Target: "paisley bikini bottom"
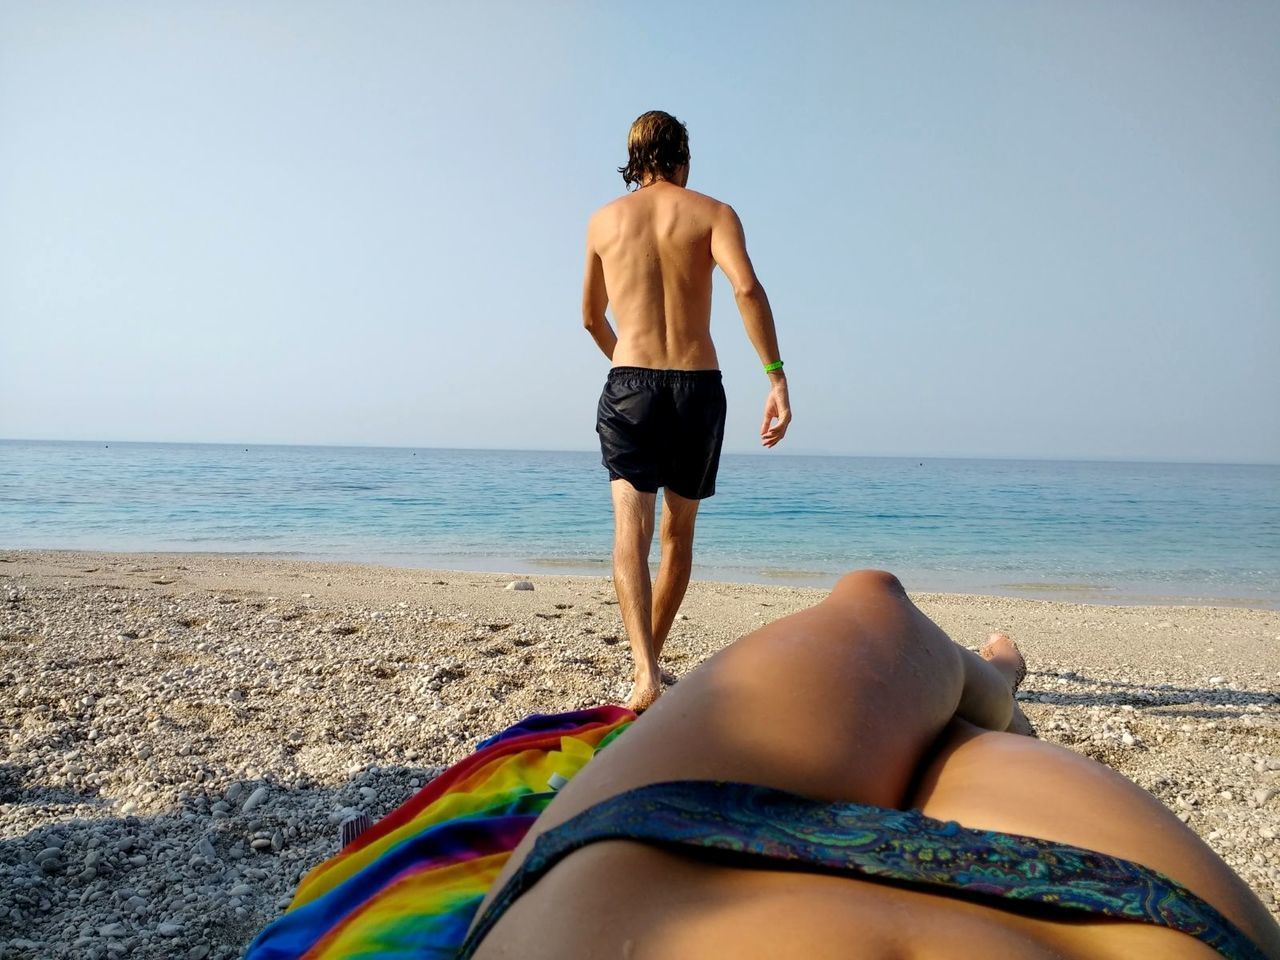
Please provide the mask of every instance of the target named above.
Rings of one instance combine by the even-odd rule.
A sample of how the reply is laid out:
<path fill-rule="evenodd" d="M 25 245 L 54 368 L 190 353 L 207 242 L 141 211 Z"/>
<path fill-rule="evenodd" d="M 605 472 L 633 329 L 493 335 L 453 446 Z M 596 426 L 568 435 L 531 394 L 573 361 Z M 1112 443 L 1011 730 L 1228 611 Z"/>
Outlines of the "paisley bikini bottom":
<path fill-rule="evenodd" d="M 477 921 L 457 957 L 468 958 L 509 907 L 565 856 L 591 843 L 612 840 L 636 841 L 728 865 L 840 875 L 969 899 L 991 907 L 1062 919 L 1092 915 L 1163 926 L 1194 936 L 1231 960 L 1262 960 L 1264 954 L 1238 927 L 1205 901 L 1172 879 L 1137 863 L 1066 844 L 969 828 L 927 817 L 921 813 L 857 804 L 818 801 L 770 788 L 748 784 L 692 780 L 652 784 L 611 797 L 539 836 L 530 854 Z"/>

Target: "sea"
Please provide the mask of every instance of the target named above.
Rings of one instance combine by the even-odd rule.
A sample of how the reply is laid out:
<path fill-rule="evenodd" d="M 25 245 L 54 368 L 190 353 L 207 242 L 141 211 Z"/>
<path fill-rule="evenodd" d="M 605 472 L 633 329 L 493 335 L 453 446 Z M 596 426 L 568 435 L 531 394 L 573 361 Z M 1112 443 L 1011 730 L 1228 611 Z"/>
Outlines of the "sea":
<path fill-rule="evenodd" d="M 762 454 L 724 455 L 716 495 L 701 506 L 697 523 L 694 575 L 696 579 L 826 586 L 850 568 L 892 569 L 914 592 L 943 591 L 1121 603 L 1211 603 L 1280 609 L 1280 466 L 1028 460 L 882 458 Z M 233 553 L 531 575 L 558 573 L 603 575 L 610 570 L 612 519 L 608 479 L 596 453 L 441 449 L 96 442 L 0 441 L 0 548 Z"/>

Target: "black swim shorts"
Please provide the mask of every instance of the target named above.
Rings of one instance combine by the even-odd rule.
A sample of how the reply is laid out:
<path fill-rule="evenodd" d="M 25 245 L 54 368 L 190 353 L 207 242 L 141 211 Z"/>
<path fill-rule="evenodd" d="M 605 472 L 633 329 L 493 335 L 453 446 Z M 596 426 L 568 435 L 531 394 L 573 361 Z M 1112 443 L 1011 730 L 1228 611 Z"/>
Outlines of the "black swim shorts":
<path fill-rule="evenodd" d="M 634 367 L 615 367 L 610 371 L 599 401 L 597 429 L 600 438 L 603 465 L 608 469 L 610 480 L 625 479 L 640 492 L 655 492 L 662 486 L 687 499 L 704 499 L 714 494 L 725 424 L 726 402 L 720 370 L 663 370 Z"/>

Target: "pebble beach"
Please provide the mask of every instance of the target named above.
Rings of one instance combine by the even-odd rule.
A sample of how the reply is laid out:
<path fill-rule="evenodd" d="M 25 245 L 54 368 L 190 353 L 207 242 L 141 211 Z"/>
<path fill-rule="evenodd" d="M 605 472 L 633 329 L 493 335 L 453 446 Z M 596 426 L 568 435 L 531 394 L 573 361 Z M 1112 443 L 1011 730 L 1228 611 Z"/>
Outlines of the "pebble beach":
<path fill-rule="evenodd" d="M 337 850 L 337 823 L 356 810 L 383 816 L 484 738 L 531 713 L 567 710 L 625 699 L 630 674 L 627 647 L 611 582 L 603 577 L 527 576 L 534 590 L 506 590 L 516 574 L 434 571 L 233 556 L 6 551 L 0 554 L 0 958 L 228 958 L 240 955 L 257 931 L 285 908 L 300 876 Z M 1108 764 L 1157 796 L 1218 852 L 1280 917 L 1280 611 L 1206 606 L 1105 606 L 1045 600 L 913 593 L 913 599 L 957 641 L 974 648 L 993 630 L 1006 631 L 1018 642 L 1031 668 L 1019 699 L 1041 736 Z M 683 674 L 747 631 L 818 601 L 822 590 L 694 581 L 667 645 L 666 667 Z"/>

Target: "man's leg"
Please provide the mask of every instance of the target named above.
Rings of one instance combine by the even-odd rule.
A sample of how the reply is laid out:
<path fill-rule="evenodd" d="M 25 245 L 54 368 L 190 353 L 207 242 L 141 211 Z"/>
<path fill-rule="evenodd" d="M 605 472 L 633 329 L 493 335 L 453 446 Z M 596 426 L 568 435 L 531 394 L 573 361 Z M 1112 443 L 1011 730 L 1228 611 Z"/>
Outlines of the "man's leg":
<path fill-rule="evenodd" d="M 653 534 L 656 494 L 637 491 L 627 480 L 619 479 L 611 482 L 615 521 L 615 538 L 613 560 L 613 575 L 623 623 L 628 635 L 634 666 L 633 689 L 626 705 L 631 709 L 644 710 L 661 694 L 661 684 L 654 645 L 652 613 L 652 589 L 648 561 Z"/>
<path fill-rule="evenodd" d="M 660 655 L 674 619 L 685 594 L 691 573 L 695 522 L 700 501 L 688 499 L 665 489 L 660 535 L 661 541 L 661 558 L 652 606 L 652 626 L 655 660 Z"/>

